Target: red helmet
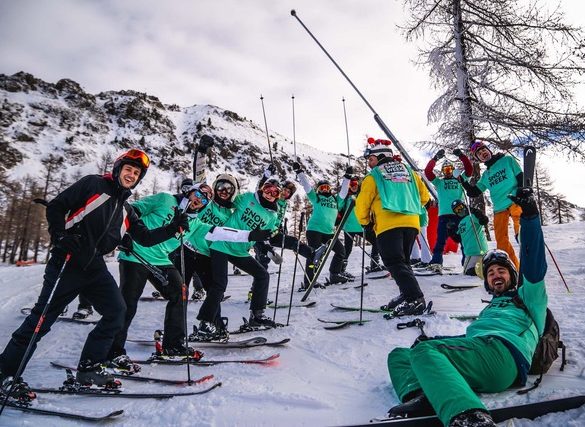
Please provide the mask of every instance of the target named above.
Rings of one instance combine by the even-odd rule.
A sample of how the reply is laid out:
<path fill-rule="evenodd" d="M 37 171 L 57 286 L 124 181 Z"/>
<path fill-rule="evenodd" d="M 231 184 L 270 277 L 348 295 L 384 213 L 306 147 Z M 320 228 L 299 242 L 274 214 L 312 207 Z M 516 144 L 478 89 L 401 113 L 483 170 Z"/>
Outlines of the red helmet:
<path fill-rule="evenodd" d="M 150 165 L 150 160 L 148 156 L 144 151 L 137 149 L 131 149 L 118 157 L 113 164 L 112 175 L 115 181 L 118 182 L 120 174 L 121 169 L 125 164 L 129 164 L 140 168 L 141 172 L 139 178 L 135 184 L 130 188 L 135 188 L 144 177 Z"/>

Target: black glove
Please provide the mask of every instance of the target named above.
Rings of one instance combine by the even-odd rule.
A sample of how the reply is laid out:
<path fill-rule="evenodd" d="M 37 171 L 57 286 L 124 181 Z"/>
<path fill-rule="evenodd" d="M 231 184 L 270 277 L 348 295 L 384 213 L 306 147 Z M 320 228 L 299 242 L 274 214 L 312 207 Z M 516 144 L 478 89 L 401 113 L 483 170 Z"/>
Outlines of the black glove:
<path fill-rule="evenodd" d="M 347 169 L 346 167 L 344 178 L 349 179 L 354 175 L 354 168 L 351 166 L 347 166 Z"/>
<path fill-rule="evenodd" d="M 427 335 L 422 334 L 418 336 L 413 343 L 410 348 L 412 349 L 413 348 L 420 343 L 429 340 L 433 338 L 427 336 Z"/>
<path fill-rule="evenodd" d="M 301 166 L 298 162 L 294 161 L 292 165 L 293 171 L 298 174 L 302 172 L 303 172 L 303 170 Z"/>
<path fill-rule="evenodd" d="M 258 229 L 251 230 L 249 234 L 248 239 L 250 241 L 264 241 L 268 239 L 272 236 L 272 230 L 265 230 L 257 228 Z"/>
<path fill-rule="evenodd" d="M 265 168 L 264 173 L 264 177 L 267 178 L 271 177 L 276 172 L 276 168 L 274 164 L 272 163 L 271 163 Z"/>
<path fill-rule="evenodd" d="M 118 249 L 123 252 L 127 255 L 130 255 L 133 250 L 133 241 L 132 237 L 128 234 L 126 233 L 123 237 L 121 243 L 118 245 Z"/>
<path fill-rule="evenodd" d="M 462 150 L 458 148 L 457 148 L 453 150 L 453 154 L 457 156 L 458 157 L 460 157 L 464 154 Z"/>
<path fill-rule="evenodd" d="M 433 158 L 436 162 L 445 156 L 445 151 L 444 149 L 440 149 L 435 155 Z"/>
<path fill-rule="evenodd" d="M 62 233 L 57 236 L 55 240 L 55 246 L 59 247 L 68 253 L 72 254 L 80 252 L 82 248 L 82 236 L 79 234 L 70 234 Z"/>
<path fill-rule="evenodd" d="M 208 149 L 214 145 L 214 141 L 213 138 L 208 135 L 203 135 L 201 138 L 197 147 L 197 151 L 203 154 L 207 153 Z"/>
<path fill-rule="evenodd" d="M 177 207 L 175 207 L 174 215 L 171 221 L 167 227 L 173 234 L 181 230 L 185 231 L 189 231 L 190 227 L 189 226 L 189 218 L 187 214 L 183 212 Z"/>
<path fill-rule="evenodd" d="M 516 204 L 522 208 L 522 212 L 521 216 L 524 218 L 533 218 L 539 214 L 537 203 L 534 197 L 533 193 L 533 189 L 530 187 L 522 187 L 518 188 L 515 196 L 509 195 L 508 197 Z"/>

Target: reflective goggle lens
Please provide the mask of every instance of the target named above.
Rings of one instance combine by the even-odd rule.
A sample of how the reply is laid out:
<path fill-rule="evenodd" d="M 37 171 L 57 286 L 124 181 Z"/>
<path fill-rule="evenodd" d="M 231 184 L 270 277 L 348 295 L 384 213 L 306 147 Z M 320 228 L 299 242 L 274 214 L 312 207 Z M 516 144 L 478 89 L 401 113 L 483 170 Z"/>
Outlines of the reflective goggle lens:
<path fill-rule="evenodd" d="M 195 190 L 194 193 L 195 196 L 200 199 L 200 200 L 204 207 L 209 201 L 208 195 L 204 193 L 199 190 Z"/>
<path fill-rule="evenodd" d="M 323 184 L 318 187 L 318 192 L 320 192 L 327 193 L 331 191 L 331 186 L 327 184 Z"/>
<path fill-rule="evenodd" d="M 228 194 L 232 194 L 235 190 L 235 188 L 231 183 L 227 182 L 221 182 L 216 185 L 216 192 L 227 192 Z"/>
<path fill-rule="evenodd" d="M 263 193 L 267 194 L 273 197 L 278 197 L 280 194 L 280 189 L 277 187 L 273 185 L 265 185 L 262 189 Z"/>
<path fill-rule="evenodd" d="M 136 149 L 132 149 L 123 155 L 124 158 L 128 158 L 136 160 L 140 160 L 141 163 L 144 169 L 148 168 L 150 164 L 150 160 L 147 154 L 140 150 Z"/>

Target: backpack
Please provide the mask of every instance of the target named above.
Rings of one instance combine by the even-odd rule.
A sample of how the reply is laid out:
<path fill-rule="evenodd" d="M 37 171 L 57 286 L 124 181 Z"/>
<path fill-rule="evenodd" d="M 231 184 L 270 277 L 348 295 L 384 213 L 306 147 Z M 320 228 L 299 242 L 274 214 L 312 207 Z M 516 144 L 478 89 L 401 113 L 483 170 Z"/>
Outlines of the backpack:
<path fill-rule="evenodd" d="M 560 339 L 560 328 L 550 309 L 547 308 L 543 335 L 540 337 L 535 350 L 528 373 L 534 375 L 538 374 L 540 376 L 531 387 L 518 391 L 518 394 L 524 394 L 538 387 L 542 380 L 544 374 L 547 373 L 553 363 L 558 357 L 558 352 L 561 348 L 561 365 L 560 370 L 563 371 L 566 363 L 566 347 Z M 515 305 L 525 310 L 530 315 L 527 308 L 520 298 L 516 295 L 513 300 Z"/>

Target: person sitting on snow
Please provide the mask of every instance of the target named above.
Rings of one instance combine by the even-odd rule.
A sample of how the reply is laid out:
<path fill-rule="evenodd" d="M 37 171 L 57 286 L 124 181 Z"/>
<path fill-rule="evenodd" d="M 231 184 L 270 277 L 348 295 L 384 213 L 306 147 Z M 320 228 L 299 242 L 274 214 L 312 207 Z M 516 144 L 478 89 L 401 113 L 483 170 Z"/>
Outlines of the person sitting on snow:
<path fill-rule="evenodd" d="M 512 386 L 525 384 L 530 366 L 538 341 L 544 330 L 547 305 L 547 296 L 544 278 L 547 268 L 545 254 L 545 246 L 537 206 L 530 188 L 520 188 L 514 196 L 508 196 L 522 208 L 521 225 L 521 275 L 507 253 L 498 249 L 490 251 L 483 257 L 484 287 L 494 298 L 468 327 L 464 336 L 429 338 L 423 335 L 419 337 L 411 348 L 396 348 L 388 355 L 388 367 L 392 384 L 402 404 L 389 409 L 389 417 L 412 417 L 436 413 L 443 424 L 451 427 L 470 426 L 488 427 L 496 425 L 476 393 L 495 393 L 503 391 Z"/>

